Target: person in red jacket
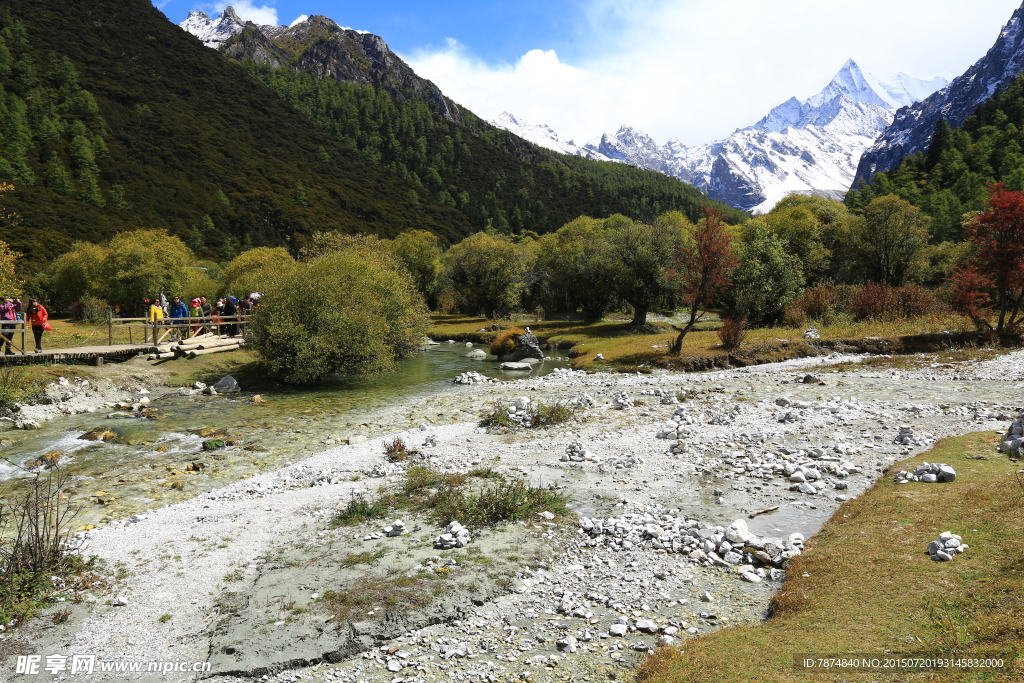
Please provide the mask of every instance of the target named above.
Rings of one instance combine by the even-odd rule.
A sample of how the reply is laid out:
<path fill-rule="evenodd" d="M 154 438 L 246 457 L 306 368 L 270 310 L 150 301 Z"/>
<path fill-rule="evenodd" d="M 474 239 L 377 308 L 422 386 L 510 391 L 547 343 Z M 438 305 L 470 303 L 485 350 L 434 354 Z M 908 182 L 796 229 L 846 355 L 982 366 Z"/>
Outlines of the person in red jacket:
<path fill-rule="evenodd" d="M 48 310 L 41 304 L 37 298 L 31 298 L 26 309 L 26 321 L 31 325 L 35 343 L 35 352 L 38 353 L 42 351 L 41 343 L 43 332 L 51 328 L 48 322 Z"/>

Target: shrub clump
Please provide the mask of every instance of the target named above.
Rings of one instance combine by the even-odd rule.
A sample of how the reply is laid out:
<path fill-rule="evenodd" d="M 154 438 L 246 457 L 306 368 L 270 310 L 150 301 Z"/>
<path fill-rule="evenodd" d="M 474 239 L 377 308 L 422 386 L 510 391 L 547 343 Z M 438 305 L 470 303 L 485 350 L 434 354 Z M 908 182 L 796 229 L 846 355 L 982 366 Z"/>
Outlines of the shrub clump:
<path fill-rule="evenodd" d="M 247 342 L 262 358 L 271 376 L 291 384 L 309 384 L 332 372 L 371 374 L 394 369 L 396 358 L 415 353 L 429 325 L 425 305 L 412 280 L 395 258 L 384 251 L 353 241 L 344 250 L 327 253 L 283 272 L 269 282 L 246 334 Z"/>
<path fill-rule="evenodd" d="M 565 497 L 555 491 L 533 487 L 521 479 L 508 479 L 489 469 L 475 471 L 468 474 L 439 472 L 424 466 L 409 466 L 402 481 L 394 491 L 383 491 L 373 501 L 357 496 L 332 521 L 333 526 L 350 526 L 391 515 L 397 508 L 427 513 L 439 523 L 457 520 L 467 525 L 483 525 L 519 520 L 540 511 L 548 511 L 558 514 L 568 514 Z M 494 482 L 480 489 L 469 486 L 471 477 Z"/>
<path fill-rule="evenodd" d="M 509 404 L 499 400 L 492 403 L 492 410 L 481 419 L 479 426 L 487 428 L 507 429 L 522 428 L 536 428 L 552 426 L 565 423 L 576 417 L 578 412 L 578 406 L 570 402 L 560 401 L 553 404 L 531 403 L 527 406 L 514 412 L 510 410 Z"/>
<path fill-rule="evenodd" d="M 730 318 L 726 318 L 717 333 L 721 343 L 721 348 L 729 350 L 739 348 L 746 337 L 747 332 L 744 319 L 737 320 Z"/>
<path fill-rule="evenodd" d="M 517 328 L 501 331 L 490 345 L 489 349 L 489 353 L 496 356 L 501 357 L 505 356 L 516 348 L 516 341 L 518 337 L 526 334 L 524 329 Z"/>

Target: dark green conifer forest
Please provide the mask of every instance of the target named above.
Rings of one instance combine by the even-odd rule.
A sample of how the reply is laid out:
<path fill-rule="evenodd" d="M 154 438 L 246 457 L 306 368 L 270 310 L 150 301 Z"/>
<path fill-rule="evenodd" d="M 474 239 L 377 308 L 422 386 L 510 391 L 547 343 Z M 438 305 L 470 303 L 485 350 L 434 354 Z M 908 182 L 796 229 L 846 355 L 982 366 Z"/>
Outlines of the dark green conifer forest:
<path fill-rule="evenodd" d="M 184 240 L 199 256 L 219 261 L 256 246 L 286 246 L 296 252 L 313 232 L 329 230 L 393 237 L 410 228 L 430 230 L 449 245 L 484 227 L 513 233 L 550 232 L 579 215 L 621 213 L 643 220 L 675 208 L 695 217 L 706 198 L 690 186 L 647 170 L 556 155 L 493 127 L 464 110 L 462 125 L 450 124 L 415 98 L 398 103 L 383 91 L 232 62 L 171 23 L 147 0 L 4 0 L 0 8 L 0 179 L 15 186 L 0 198 L 2 239 L 24 255 L 21 270 L 31 274 L 78 240 L 100 243 L 120 231 L 141 228 L 165 229 Z M 729 209 L 731 220 L 743 220 L 742 213 Z"/>
<path fill-rule="evenodd" d="M 1008 189 L 1024 190 L 1024 77 L 1019 77 L 1013 83 L 978 107 L 960 128 L 953 130 L 943 120 L 938 123 L 928 152 L 908 156 L 893 170 L 876 174 L 869 183 L 847 194 L 846 204 L 856 211 L 860 211 L 875 198 L 895 194 L 921 208 L 931 219 L 932 242 L 963 241 L 962 222 L 965 213 L 983 210 L 989 195 L 987 187 L 994 183 L 1004 183 Z"/>

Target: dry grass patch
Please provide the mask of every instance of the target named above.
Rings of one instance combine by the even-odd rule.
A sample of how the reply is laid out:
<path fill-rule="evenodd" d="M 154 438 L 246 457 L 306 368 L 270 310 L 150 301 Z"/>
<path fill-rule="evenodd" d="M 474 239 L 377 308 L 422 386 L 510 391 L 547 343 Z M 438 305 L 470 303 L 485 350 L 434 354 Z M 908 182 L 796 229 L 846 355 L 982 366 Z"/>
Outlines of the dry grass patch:
<path fill-rule="evenodd" d="M 821 655 L 906 653 L 979 658 L 992 653 L 1021 654 L 1024 641 L 1024 536 L 1020 532 L 1024 494 L 1014 475 L 1018 466 L 994 452 L 995 438 L 988 431 L 940 441 L 932 451 L 891 466 L 890 473 L 922 461 L 952 463 L 959 475 L 953 484 L 911 484 L 896 486 L 888 476 L 859 498 L 845 502 L 807 546 L 806 552 L 791 562 L 786 580 L 772 602 L 772 617 L 763 624 L 726 629 L 685 643 L 685 652 L 665 647 L 638 667 L 635 680 L 646 683 L 774 681 L 1018 681 L 1024 679 L 1024 657 L 1000 670 L 947 670 L 875 674 L 832 671 L 795 671 L 794 655 L 815 653 Z M 932 562 L 925 551 L 927 544 L 945 530 L 962 535 L 971 548 L 951 562 Z"/>

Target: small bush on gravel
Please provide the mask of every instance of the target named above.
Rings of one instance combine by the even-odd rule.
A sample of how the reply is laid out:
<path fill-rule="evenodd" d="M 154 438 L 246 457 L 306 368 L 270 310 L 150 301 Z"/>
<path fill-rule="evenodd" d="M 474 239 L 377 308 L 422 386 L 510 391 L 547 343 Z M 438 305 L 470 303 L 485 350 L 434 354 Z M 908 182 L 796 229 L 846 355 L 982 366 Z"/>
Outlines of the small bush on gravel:
<path fill-rule="evenodd" d="M 91 585 L 97 582 L 94 575 L 95 560 L 86 561 L 69 551 L 70 524 L 78 509 L 70 506 L 62 492 L 67 484 L 67 475 L 56 467 L 45 475 L 33 477 L 27 492 L 11 502 L 0 502 L 0 623 L 19 625 L 33 616 L 46 605 L 49 597 L 62 584 L 70 584 L 74 589 L 79 587 L 77 579 L 81 577 Z"/>
<path fill-rule="evenodd" d="M 385 458 L 391 463 L 400 462 L 406 460 L 410 454 L 404 441 L 397 436 L 393 441 L 384 441 Z"/>
<path fill-rule="evenodd" d="M 332 527 L 347 526 L 354 526 L 369 520 L 376 519 L 386 516 L 394 507 L 392 499 L 386 495 L 371 501 L 362 496 L 357 496 L 350 500 L 346 507 L 333 518 Z"/>
<path fill-rule="evenodd" d="M 332 521 L 332 526 L 350 526 L 391 515 L 397 508 L 426 513 L 442 524 L 456 519 L 466 525 L 484 525 L 507 521 L 515 521 L 544 510 L 559 514 L 567 514 L 566 499 L 561 494 L 545 489 L 532 487 L 522 479 L 506 480 L 503 475 L 490 469 L 476 470 L 468 474 L 439 472 L 423 466 L 411 466 L 406 470 L 405 477 L 395 491 L 383 491 L 372 501 L 360 496 L 354 498 Z M 480 490 L 472 490 L 467 484 L 470 476 L 485 479 L 496 479 L 495 483 Z"/>
<path fill-rule="evenodd" d="M 570 403 L 561 401 L 551 404 L 536 403 L 517 415 L 523 415 L 522 421 L 514 419 L 509 415 L 508 404 L 500 400 L 494 402 L 492 410 L 481 419 L 479 426 L 487 428 L 509 429 L 520 428 L 536 428 L 552 426 L 565 423 L 576 417 L 578 408 Z"/>

